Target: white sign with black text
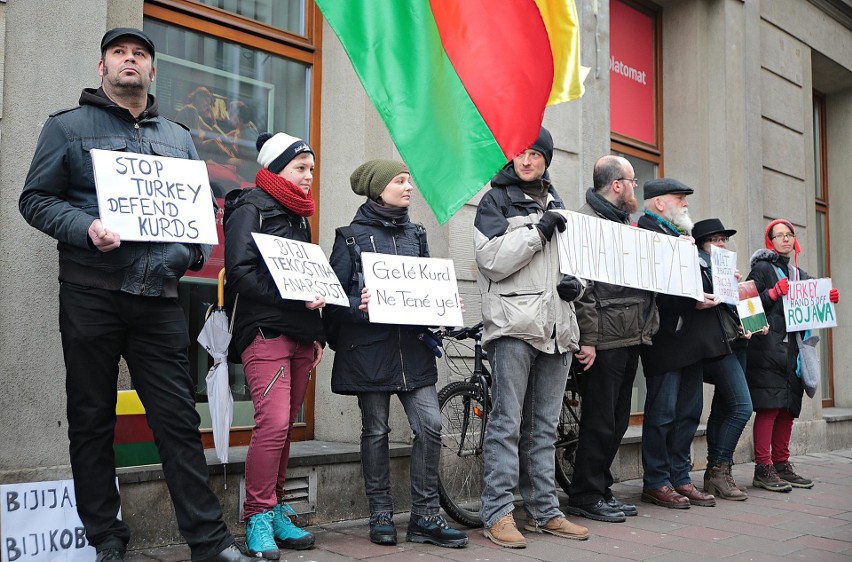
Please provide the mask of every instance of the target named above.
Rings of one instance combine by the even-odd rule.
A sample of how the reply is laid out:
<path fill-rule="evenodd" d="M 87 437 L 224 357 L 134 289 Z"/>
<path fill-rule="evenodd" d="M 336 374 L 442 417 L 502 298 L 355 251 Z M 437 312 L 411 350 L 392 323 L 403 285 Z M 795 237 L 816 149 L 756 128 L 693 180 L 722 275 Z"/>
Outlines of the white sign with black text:
<path fill-rule="evenodd" d="M 260 233 L 252 233 L 255 242 L 283 298 L 308 302 L 314 301 L 316 296 L 322 296 L 328 304 L 349 306 L 349 300 L 320 246 L 312 244 Z"/>
<path fill-rule="evenodd" d="M 100 218 L 105 228 L 118 233 L 122 240 L 191 243 L 217 245 L 218 241 L 213 200 L 206 165 L 203 161 L 91 149 Z"/>
<path fill-rule="evenodd" d="M 76 511 L 77 504 L 73 480 L 42 482 L 8 484 L 0 485 L 0 495 L 2 502 L 0 509 L 0 529 L 2 533 L 2 562 L 70 561 L 92 561 L 96 555 L 95 549 L 88 544 L 83 525 Z"/>
<path fill-rule="evenodd" d="M 716 301 L 728 304 L 735 305 L 739 302 L 739 291 L 738 282 L 735 275 L 736 269 L 736 253 L 716 246 L 711 244 L 711 254 L 712 289 Z"/>
<path fill-rule="evenodd" d="M 703 302 L 704 295 L 696 245 L 687 239 L 663 234 L 571 211 L 560 211 L 567 219 L 566 230 L 556 233 L 560 262 L 561 273 L 611 284 L 690 298 Z"/>
<path fill-rule="evenodd" d="M 460 297 L 457 284 L 453 261 L 448 259 L 412 257 L 368 252 L 361 253 L 365 283 L 371 294 L 368 311 L 370 322 L 378 323 L 435 326 L 463 326 L 463 321 Z"/>

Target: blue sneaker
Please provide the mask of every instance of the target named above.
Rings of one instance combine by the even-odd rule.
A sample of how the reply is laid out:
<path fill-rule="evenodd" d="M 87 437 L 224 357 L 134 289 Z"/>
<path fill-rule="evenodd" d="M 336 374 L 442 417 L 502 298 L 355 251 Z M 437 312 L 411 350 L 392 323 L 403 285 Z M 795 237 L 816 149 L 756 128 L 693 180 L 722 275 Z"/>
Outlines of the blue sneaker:
<path fill-rule="evenodd" d="M 455 548 L 460 548 L 468 545 L 468 537 L 464 532 L 450 527 L 441 515 L 423 516 L 412 514 L 408 526 L 406 539 L 408 542 L 423 543 L 428 543 L 444 547 Z"/>
<path fill-rule="evenodd" d="M 313 535 L 296 526 L 292 521 L 291 518 L 296 516 L 296 513 L 289 504 L 283 503 L 278 503 L 272 511 L 274 515 L 272 522 L 273 533 L 276 544 L 284 548 L 299 550 L 311 549 L 314 545 L 315 539 Z"/>
<path fill-rule="evenodd" d="M 258 513 L 250 517 L 246 524 L 246 547 L 250 556 L 272 560 L 277 560 L 281 557 L 273 536 L 273 511 Z"/>
<path fill-rule="evenodd" d="M 371 542 L 381 545 L 395 545 L 397 542 L 397 532 L 392 517 L 391 511 L 383 511 L 371 514 L 369 521 L 370 532 L 369 535 Z"/>

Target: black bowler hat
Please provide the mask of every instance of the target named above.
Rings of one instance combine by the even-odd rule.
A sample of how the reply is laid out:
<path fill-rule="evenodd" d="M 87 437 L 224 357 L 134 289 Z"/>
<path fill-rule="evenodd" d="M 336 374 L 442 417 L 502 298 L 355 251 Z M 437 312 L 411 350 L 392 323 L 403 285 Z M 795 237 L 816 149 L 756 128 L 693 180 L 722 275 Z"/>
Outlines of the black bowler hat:
<path fill-rule="evenodd" d="M 690 195 L 695 191 L 683 183 L 677 180 L 670 178 L 660 178 L 648 181 L 644 185 L 644 199 L 649 199 L 668 194 L 683 194 Z"/>
<path fill-rule="evenodd" d="M 723 235 L 727 237 L 733 236 L 738 231 L 731 229 L 726 229 L 719 218 L 712 218 L 696 222 L 693 227 L 692 231 L 692 235 L 698 245 L 700 245 L 709 238 L 715 235 Z"/>
<path fill-rule="evenodd" d="M 131 36 L 141 41 L 149 50 L 152 58 L 153 59 L 155 55 L 155 47 L 152 41 L 145 33 L 138 29 L 125 27 L 110 29 L 104 35 L 101 42 L 101 54 L 105 52 L 106 48 L 118 39 L 125 36 Z"/>

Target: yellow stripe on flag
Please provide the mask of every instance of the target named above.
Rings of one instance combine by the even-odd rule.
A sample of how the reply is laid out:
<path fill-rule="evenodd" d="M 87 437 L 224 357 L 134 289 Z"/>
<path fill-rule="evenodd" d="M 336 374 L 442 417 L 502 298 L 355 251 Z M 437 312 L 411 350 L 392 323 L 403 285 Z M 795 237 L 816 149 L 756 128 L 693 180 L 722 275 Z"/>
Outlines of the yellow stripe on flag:
<path fill-rule="evenodd" d="M 119 415 L 124 415 L 145 414 L 145 410 L 137 393 L 135 390 L 130 390 L 126 391 L 118 391 L 117 395 L 116 414 Z"/>
<path fill-rule="evenodd" d="M 545 24 L 550 42 L 554 65 L 554 78 L 550 96 L 547 103 L 548 106 L 580 98 L 584 92 L 583 81 L 588 72 L 581 70 L 580 59 L 580 38 L 579 21 L 574 0 L 535 0 Z"/>

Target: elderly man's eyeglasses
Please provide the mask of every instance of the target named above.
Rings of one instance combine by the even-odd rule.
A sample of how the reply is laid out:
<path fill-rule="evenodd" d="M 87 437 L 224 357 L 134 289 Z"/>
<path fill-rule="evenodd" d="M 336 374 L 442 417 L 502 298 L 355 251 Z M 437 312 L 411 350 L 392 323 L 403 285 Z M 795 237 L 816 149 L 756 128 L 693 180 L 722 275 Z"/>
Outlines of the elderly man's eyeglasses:
<path fill-rule="evenodd" d="M 780 233 L 775 235 L 770 238 L 772 239 L 784 239 L 786 240 L 795 239 L 796 237 L 795 233 L 790 232 L 788 233 Z"/>
<path fill-rule="evenodd" d="M 619 178 L 615 181 L 624 181 L 631 182 L 634 188 L 638 186 L 638 180 L 635 178 Z"/>

